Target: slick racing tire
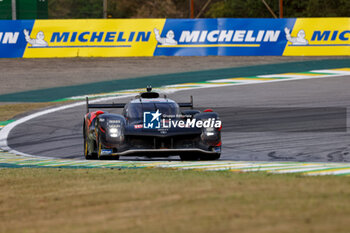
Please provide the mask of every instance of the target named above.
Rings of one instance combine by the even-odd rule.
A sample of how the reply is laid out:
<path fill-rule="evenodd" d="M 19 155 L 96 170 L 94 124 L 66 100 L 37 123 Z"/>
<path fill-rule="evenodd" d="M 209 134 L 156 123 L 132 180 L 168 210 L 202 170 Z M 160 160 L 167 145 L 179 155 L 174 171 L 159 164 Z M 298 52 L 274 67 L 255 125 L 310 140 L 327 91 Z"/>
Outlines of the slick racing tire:
<path fill-rule="evenodd" d="M 84 155 L 86 160 L 88 160 L 92 159 L 92 158 L 91 154 L 89 154 L 87 142 L 87 141 L 84 137 Z"/>
<path fill-rule="evenodd" d="M 100 160 L 104 158 L 101 156 L 102 152 L 102 146 L 100 138 L 99 139 L 97 143 L 97 158 Z"/>
<path fill-rule="evenodd" d="M 85 129 L 85 123 L 84 121 L 83 130 L 84 142 L 84 146 L 83 151 L 84 149 L 84 155 L 86 160 L 94 159 L 95 158 L 95 154 L 94 152 L 90 152 L 89 149 L 88 141 Z"/>
<path fill-rule="evenodd" d="M 92 152 L 89 150 L 89 146 L 88 141 L 84 136 L 84 155 L 87 160 L 96 159 L 97 155 L 96 152 Z"/>

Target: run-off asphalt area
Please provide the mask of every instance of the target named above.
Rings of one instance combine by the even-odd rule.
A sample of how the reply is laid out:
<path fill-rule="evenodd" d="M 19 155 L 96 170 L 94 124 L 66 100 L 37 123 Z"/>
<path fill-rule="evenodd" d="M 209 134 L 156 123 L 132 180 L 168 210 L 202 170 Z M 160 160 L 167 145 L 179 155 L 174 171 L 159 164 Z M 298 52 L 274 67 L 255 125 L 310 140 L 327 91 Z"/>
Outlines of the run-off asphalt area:
<path fill-rule="evenodd" d="M 206 107 L 219 109 L 222 116 L 223 124 L 222 140 L 223 144 L 223 151 L 221 159 L 227 160 L 266 161 L 293 161 L 324 162 L 328 161 L 337 162 L 350 162 L 349 150 L 350 142 L 350 134 L 346 132 L 253 132 L 236 132 L 231 128 L 236 107 L 252 108 L 267 107 L 275 108 L 298 107 L 306 108 L 321 107 L 348 107 L 350 99 L 348 76 L 339 77 L 303 80 L 236 86 L 190 90 L 177 92 L 169 97 L 177 101 L 188 101 L 190 94 L 194 96 L 195 106 L 204 108 Z M 18 151 L 35 155 L 62 158 L 83 158 L 83 141 L 82 132 L 83 116 L 85 112 L 85 105 L 77 108 L 68 109 L 43 116 L 29 121 L 14 128 L 9 135 L 9 146 Z M 117 100 L 123 102 L 130 100 L 130 98 Z M 131 157 L 122 157 L 122 159 L 138 159 Z M 170 159 L 178 159 L 176 156 Z"/>

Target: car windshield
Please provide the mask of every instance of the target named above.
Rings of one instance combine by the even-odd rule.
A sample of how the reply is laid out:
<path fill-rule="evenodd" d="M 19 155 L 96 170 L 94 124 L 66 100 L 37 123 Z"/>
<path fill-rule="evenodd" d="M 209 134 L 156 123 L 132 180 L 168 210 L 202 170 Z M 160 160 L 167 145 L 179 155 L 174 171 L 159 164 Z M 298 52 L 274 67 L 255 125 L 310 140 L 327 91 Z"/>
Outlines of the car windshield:
<path fill-rule="evenodd" d="M 167 102 L 167 103 L 162 102 L 158 103 L 157 102 L 153 102 L 151 103 L 132 103 L 129 105 L 128 112 L 128 116 L 129 120 L 134 121 L 143 121 L 143 113 L 146 112 L 156 112 L 157 110 L 163 115 L 171 116 L 175 116 L 179 114 L 180 113 L 179 106 L 175 103 L 171 103 Z"/>

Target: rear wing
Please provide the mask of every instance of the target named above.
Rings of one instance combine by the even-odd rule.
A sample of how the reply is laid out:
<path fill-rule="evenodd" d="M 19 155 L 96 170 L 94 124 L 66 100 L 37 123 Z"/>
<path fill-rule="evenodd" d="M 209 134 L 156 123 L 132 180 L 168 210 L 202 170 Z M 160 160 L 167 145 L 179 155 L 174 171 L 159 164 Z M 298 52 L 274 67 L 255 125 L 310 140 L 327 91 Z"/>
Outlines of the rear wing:
<path fill-rule="evenodd" d="M 86 107 L 87 113 L 89 113 L 89 109 L 94 108 L 94 109 L 105 108 L 124 108 L 126 104 L 127 103 L 120 103 L 104 104 L 89 104 L 89 100 L 87 96 L 86 98 Z"/>
<path fill-rule="evenodd" d="M 124 108 L 126 104 L 127 103 L 121 103 L 103 104 L 90 104 L 89 101 L 88 97 L 86 97 L 86 109 L 87 113 L 89 113 L 89 109 L 95 108 L 93 109 L 106 108 Z M 186 103 L 187 102 L 179 103 L 178 102 L 179 107 L 188 107 L 192 109 L 193 109 L 193 96 L 190 96 L 190 102 Z"/>

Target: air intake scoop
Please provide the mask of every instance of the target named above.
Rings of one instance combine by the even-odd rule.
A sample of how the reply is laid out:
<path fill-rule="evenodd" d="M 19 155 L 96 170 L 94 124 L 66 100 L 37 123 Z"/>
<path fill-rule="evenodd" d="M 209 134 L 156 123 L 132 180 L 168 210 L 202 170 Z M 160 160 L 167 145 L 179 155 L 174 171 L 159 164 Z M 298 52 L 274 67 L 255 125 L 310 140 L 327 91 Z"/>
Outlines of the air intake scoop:
<path fill-rule="evenodd" d="M 143 92 L 145 93 L 141 93 L 141 98 L 145 98 L 149 99 L 154 98 L 159 98 L 159 93 L 155 92 Z"/>

